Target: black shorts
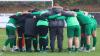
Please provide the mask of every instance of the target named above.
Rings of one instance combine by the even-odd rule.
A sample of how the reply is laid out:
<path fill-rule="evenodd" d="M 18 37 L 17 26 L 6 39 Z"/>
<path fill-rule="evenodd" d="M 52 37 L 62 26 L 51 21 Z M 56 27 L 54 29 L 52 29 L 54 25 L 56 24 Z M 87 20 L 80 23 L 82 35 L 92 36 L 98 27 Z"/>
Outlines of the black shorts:
<path fill-rule="evenodd" d="M 48 27 L 46 26 L 38 26 L 37 28 L 39 36 L 44 36 L 48 34 Z"/>
<path fill-rule="evenodd" d="M 22 37 L 24 33 L 24 28 L 22 27 L 17 27 L 17 29 L 18 37 Z"/>

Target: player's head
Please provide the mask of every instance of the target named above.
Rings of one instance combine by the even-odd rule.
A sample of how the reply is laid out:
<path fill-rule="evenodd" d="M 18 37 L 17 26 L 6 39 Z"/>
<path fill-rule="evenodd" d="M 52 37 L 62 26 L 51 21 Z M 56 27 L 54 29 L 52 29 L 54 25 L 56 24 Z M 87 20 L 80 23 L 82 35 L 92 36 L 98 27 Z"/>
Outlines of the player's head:
<path fill-rule="evenodd" d="M 58 2 L 54 3 L 54 6 L 61 6 L 57 3 Z"/>
<path fill-rule="evenodd" d="M 63 10 L 63 8 L 61 7 L 53 7 L 52 10 L 54 13 L 61 13 Z"/>
<path fill-rule="evenodd" d="M 22 12 L 17 12 L 16 15 L 17 16 L 22 14 Z"/>
<path fill-rule="evenodd" d="M 77 12 L 81 9 L 77 8 L 75 8 L 70 10 Z"/>
<path fill-rule="evenodd" d="M 86 11 L 84 11 L 84 15 L 86 15 L 87 17 L 88 13 L 87 11 Z"/>
<path fill-rule="evenodd" d="M 27 12 L 35 12 L 39 10 L 40 9 L 34 8 L 32 9 L 31 9 Z"/>
<path fill-rule="evenodd" d="M 51 11 L 53 9 L 51 8 L 47 8 L 47 10 Z"/>
<path fill-rule="evenodd" d="M 65 9 L 62 10 L 66 11 L 70 11 L 70 9 L 63 8 Z"/>

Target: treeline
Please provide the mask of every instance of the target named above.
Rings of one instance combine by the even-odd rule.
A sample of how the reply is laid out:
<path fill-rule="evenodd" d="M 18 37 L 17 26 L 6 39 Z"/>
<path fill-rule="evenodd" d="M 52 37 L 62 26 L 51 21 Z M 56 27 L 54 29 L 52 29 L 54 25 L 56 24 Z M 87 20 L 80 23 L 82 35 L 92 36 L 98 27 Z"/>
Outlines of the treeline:
<path fill-rule="evenodd" d="M 12 1 L 14 2 L 7 1 L 3 1 L 1 2 L 0 0 L 0 12 L 14 12 L 19 11 L 28 10 L 28 9 L 36 7 L 41 9 L 42 8 L 47 8 L 51 6 L 51 2 L 24 2 L 26 1 L 22 2 L 16 2 Z M 62 7 L 67 8 L 71 9 L 69 8 L 80 7 L 78 8 L 88 11 L 92 12 L 90 11 L 94 12 L 98 12 L 99 11 L 100 13 L 100 0 L 54 0 L 54 3 L 59 3 Z"/>
<path fill-rule="evenodd" d="M 83 5 L 100 5 L 100 0 L 54 0 L 54 4 L 55 2 L 60 4 L 61 5 L 67 6 L 66 5 L 70 6 Z M 25 2 L 27 1 L 20 2 L 16 2 L 12 1 L 14 2 L 6 1 L 0 1 L 0 6 L 7 6 L 16 5 L 20 6 L 18 5 L 23 6 L 27 6 L 36 5 L 34 6 L 38 5 L 42 4 L 40 5 L 44 4 L 44 3 L 45 2 L 33 2 L 35 1 L 31 2 Z M 45 4 L 48 5 L 52 4 L 50 2 L 46 2 Z"/>
<path fill-rule="evenodd" d="M 51 6 L 51 2 L 41 2 L 43 1 L 39 2 L 36 2 L 32 1 L 34 2 L 30 1 L 0 1 L 0 7 L 9 7 L 16 6 L 20 7 L 18 6 L 23 7 L 35 7 L 42 8 Z"/>
<path fill-rule="evenodd" d="M 24 2 L 22 2 L 20 1 L 18 2 L 18 1 L 0 1 L 0 6 L 4 7 L 3 6 L 19 6 L 20 5 L 20 6 L 31 6 L 32 4 L 34 4 L 33 2 L 26 2 L 24 1 Z M 36 3 L 36 2 L 35 2 Z"/>
<path fill-rule="evenodd" d="M 54 2 L 56 2 L 62 5 L 65 5 L 66 4 L 70 6 L 78 5 L 82 4 L 80 5 L 100 5 L 100 0 L 54 0 Z"/>

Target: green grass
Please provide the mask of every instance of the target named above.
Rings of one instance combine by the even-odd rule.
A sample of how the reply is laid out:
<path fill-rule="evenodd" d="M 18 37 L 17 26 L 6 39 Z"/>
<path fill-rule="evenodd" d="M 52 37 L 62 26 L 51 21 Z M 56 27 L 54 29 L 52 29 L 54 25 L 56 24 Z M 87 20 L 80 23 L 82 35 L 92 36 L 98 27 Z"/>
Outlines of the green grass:
<path fill-rule="evenodd" d="M 5 29 L 0 29 L 0 56 L 100 56 L 100 41 L 99 43 L 100 39 L 99 37 L 100 35 L 100 30 L 98 27 L 97 32 L 97 42 L 96 51 L 94 52 L 86 53 L 84 52 L 72 53 L 71 54 L 66 51 L 67 45 L 67 39 L 66 35 L 67 37 L 66 33 L 67 35 L 66 30 L 65 28 L 64 33 L 64 38 L 63 45 L 64 51 L 60 53 L 56 51 L 57 52 L 50 53 L 52 52 L 43 53 L 39 52 L 41 53 L 32 52 L 28 53 L 30 52 L 16 52 L 14 53 L 6 51 L 8 52 L 1 52 L 1 50 L 7 37 L 6 36 Z M 55 46 L 57 50 L 57 45 L 55 42 L 56 45 Z"/>

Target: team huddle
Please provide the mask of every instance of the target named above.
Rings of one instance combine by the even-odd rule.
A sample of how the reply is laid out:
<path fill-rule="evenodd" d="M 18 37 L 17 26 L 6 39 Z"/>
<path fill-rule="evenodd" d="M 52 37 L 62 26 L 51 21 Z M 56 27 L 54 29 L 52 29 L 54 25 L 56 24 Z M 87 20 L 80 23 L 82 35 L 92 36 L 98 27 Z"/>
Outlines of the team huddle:
<path fill-rule="evenodd" d="M 34 49 L 35 52 L 46 52 L 48 49 L 48 39 L 50 39 L 50 48 L 51 52 L 55 52 L 55 40 L 57 37 L 58 51 L 58 52 L 62 52 L 63 50 L 63 32 L 64 26 L 66 29 L 67 27 L 66 33 L 67 31 L 67 36 L 68 40 L 66 40 L 68 45 L 68 47 L 66 46 L 68 49 L 66 49 L 70 52 L 84 51 L 86 52 L 95 51 L 96 43 L 96 32 L 97 24 L 96 20 L 93 15 L 92 15 L 85 11 L 83 11 L 77 8 L 69 10 L 67 9 L 63 9 L 63 7 L 58 6 L 54 6 L 54 7 L 47 9 L 41 10 L 37 9 L 33 9 L 23 12 L 17 12 L 16 14 L 9 17 L 10 19 L 6 26 L 6 33 L 8 37 L 4 45 L 3 50 L 4 51 L 6 51 L 6 46 L 7 48 L 8 44 L 10 44 L 11 52 L 18 51 L 23 52 L 21 51 L 31 52 Z M 22 42 L 23 38 L 21 37 L 24 37 L 25 47 L 23 47 L 23 43 Z M 90 39 L 91 35 L 93 39 L 93 44 L 92 44 Z M 65 27 L 65 21 L 67 24 L 67 26 Z M 92 48 L 89 46 L 92 45 Z M 49 32 L 49 36 L 48 34 Z M 16 38 L 17 36 L 18 38 Z M 15 40 L 17 39 L 17 41 Z M 33 49 L 32 48 L 33 45 Z M 51 38 L 48 38 L 49 37 Z"/>

